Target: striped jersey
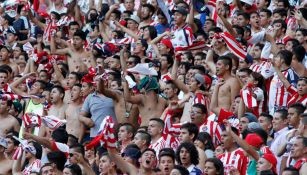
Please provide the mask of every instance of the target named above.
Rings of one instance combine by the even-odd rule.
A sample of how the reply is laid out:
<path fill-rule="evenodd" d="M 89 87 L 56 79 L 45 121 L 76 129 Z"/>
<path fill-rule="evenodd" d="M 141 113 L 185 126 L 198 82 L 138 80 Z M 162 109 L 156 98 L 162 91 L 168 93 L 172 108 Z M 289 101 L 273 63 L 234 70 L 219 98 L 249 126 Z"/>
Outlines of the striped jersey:
<path fill-rule="evenodd" d="M 149 146 L 149 148 L 154 149 L 156 153 L 157 157 L 158 156 L 161 149 L 166 148 L 173 148 L 175 151 L 179 145 L 179 140 L 170 134 L 163 134 L 160 138 L 159 140 L 154 143 L 151 143 Z"/>
<path fill-rule="evenodd" d="M 192 45 L 192 43 L 194 39 L 194 37 L 192 29 L 188 24 L 185 24 L 184 26 L 180 28 L 177 27 L 173 27 L 171 31 L 175 34 L 171 40 L 172 44 L 175 49 L 178 47 L 184 47 Z"/>
<path fill-rule="evenodd" d="M 277 74 L 278 73 L 274 73 L 274 76 L 272 80 L 271 79 L 269 94 L 269 108 L 270 114 L 273 114 L 278 107 L 286 107 L 289 100 L 290 100 L 289 93 L 279 78 Z M 281 72 L 286 78 L 289 82 L 291 84 L 295 87 L 299 78 L 299 77 L 295 71 L 291 68 L 289 68 Z"/>
<path fill-rule="evenodd" d="M 23 175 L 29 175 L 33 173 L 34 172 L 40 172 L 41 165 L 42 167 L 41 160 L 39 159 L 37 159 L 30 164 L 26 166 L 22 172 Z"/>
<path fill-rule="evenodd" d="M 299 98 L 299 95 L 296 88 L 291 85 L 287 90 L 291 95 L 291 97 L 288 102 L 287 105 L 288 106 L 297 102 L 303 104 L 305 107 L 307 103 L 307 95 L 306 93 L 303 97 Z"/>
<path fill-rule="evenodd" d="M 223 162 L 224 168 L 224 173 L 225 175 L 229 175 L 232 167 L 236 168 L 240 173 L 240 175 L 245 175 L 247 170 L 248 160 L 247 156 L 245 156 L 243 151 L 241 148 L 237 148 L 237 149 L 231 152 L 226 151 L 222 154 L 217 157 Z"/>
<path fill-rule="evenodd" d="M 220 126 L 217 122 L 209 120 L 206 120 L 199 128 L 199 132 L 207 132 L 212 138 L 213 143 L 217 146 L 220 143 L 222 130 Z"/>

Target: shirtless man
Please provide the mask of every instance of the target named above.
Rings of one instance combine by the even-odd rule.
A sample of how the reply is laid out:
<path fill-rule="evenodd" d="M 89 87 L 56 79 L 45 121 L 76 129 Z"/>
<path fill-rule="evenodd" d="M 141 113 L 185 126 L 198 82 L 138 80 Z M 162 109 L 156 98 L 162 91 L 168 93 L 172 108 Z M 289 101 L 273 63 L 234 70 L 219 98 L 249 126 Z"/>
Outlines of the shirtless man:
<path fill-rule="evenodd" d="M 234 77 L 231 75 L 232 65 L 232 61 L 230 57 L 226 56 L 220 56 L 216 64 L 216 70 L 217 76 L 219 76 L 222 78 L 221 81 L 224 81 L 224 84 L 219 87 L 218 96 L 218 106 L 226 110 L 226 111 L 230 111 L 231 105 L 232 107 L 232 102 L 234 102 L 235 96 L 239 95 L 240 88 L 240 84 L 238 80 Z"/>
<path fill-rule="evenodd" d="M 89 52 L 84 49 L 84 45 L 86 40 L 86 35 L 83 31 L 79 30 L 78 30 L 74 33 L 73 38 L 73 44 L 66 48 L 62 49 L 56 49 L 56 46 L 54 36 L 51 37 L 51 53 L 53 54 L 64 55 L 68 55 L 68 59 L 67 59 L 70 72 L 75 71 L 82 72 L 86 72 L 87 70 L 87 66 L 82 62 L 83 58 L 91 59 L 92 57 L 91 52 Z M 92 67 L 95 67 L 95 61 L 91 60 Z"/>
<path fill-rule="evenodd" d="M 123 92 L 117 89 L 111 89 L 106 87 L 108 86 L 105 86 L 105 83 L 101 83 L 101 91 L 105 96 L 113 99 L 115 112 L 117 119 L 118 123 L 130 123 L 134 125 L 136 125 L 136 123 L 138 115 L 138 111 L 137 106 L 127 102 L 123 97 Z M 111 84 L 111 86 L 114 81 L 112 81 Z"/>
<path fill-rule="evenodd" d="M 20 126 L 16 118 L 15 118 L 9 114 L 9 111 L 12 106 L 12 101 L 8 101 L 6 100 L 0 99 L 0 123 L 2 123 L 0 126 L 0 136 L 6 136 L 6 134 L 12 131 L 14 131 L 19 132 Z"/>
<path fill-rule="evenodd" d="M 157 81 L 156 78 L 147 76 L 142 79 L 141 80 L 141 84 L 143 84 L 142 89 L 140 89 L 145 91 L 145 93 L 141 94 L 131 95 L 128 88 L 128 85 L 125 79 L 123 79 L 124 94 L 124 98 L 129 102 L 133 104 L 137 104 L 140 114 L 142 120 L 141 122 L 141 126 L 146 126 L 149 124 L 149 120 L 152 118 L 156 118 L 161 116 L 167 104 L 166 100 L 159 96 L 158 93 L 158 86 L 159 86 Z"/>
<path fill-rule="evenodd" d="M 81 124 L 78 118 L 83 102 L 83 100 L 81 92 L 81 86 L 80 84 L 76 84 L 72 87 L 71 92 L 71 98 L 70 96 L 71 101 L 68 105 L 66 110 L 65 113 L 65 117 L 67 121 L 66 128 L 67 133 L 76 136 L 80 142 L 82 138 L 81 134 L 80 129 Z"/>
<path fill-rule="evenodd" d="M 65 92 L 64 88 L 60 86 L 57 85 L 53 87 L 50 94 L 50 100 L 52 105 L 48 111 L 48 115 L 52 115 L 57 117 L 61 119 L 64 119 L 65 114 L 65 110 L 67 106 L 63 101 L 64 96 Z"/>
<path fill-rule="evenodd" d="M 3 65 L 8 65 L 12 68 L 13 72 L 13 78 L 14 76 L 19 74 L 18 70 L 18 65 L 15 63 L 10 62 L 10 58 L 12 51 L 13 50 L 11 50 L 7 47 L 3 45 L 1 46 L 0 47 L 0 66 Z"/>
<path fill-rule="evenodd" d="M 128 83 L 127 83 L 125 78 L 123 76 L 122 80 L 122 84 L 124 91 L 124 99 L 128 102 L 134 104 L 138 106 L 139 113 L 141 117 L 142 121 L 141 122 L 141 126 L 146 126 L 149 124 L 149 120 L 152 118 L 160 117 L 165 109 L 167 104 L 166 100 L 159 96 L 157 92 L 159 87 L 157 79 L 155 78 L 150 77 L 146 76 L 141 81 L 143 84 L 142 90 L 146 91 L 144 92 L 146 93 L 134 95 L 132 96 L 128 87 Z M 126 72 L 127 65 L 125 60 L 124 57 L 125 48 L 120 51 L 120 57 L 121 65 L 123 72 Z"/>
<path fill-rule="evenodd" d="M 0 69 L 0 90 L 3 92 L 7 91 L 8 83 L 9 79 L 8 75 L 9 76 L 7 71 L 3 69 Z"/>
<path fill-rule="evenodd" d="M 0 174 L 2 175 L 6 174 L 5 175 L 13 174 L 10 172 L 12 172 L 12 168 L 13 162 L 12 160 L 7 159 L 4 153 L 6 148 L 7 148 L 7 144 L 6 140 L 2 137 L 0 137 L 0 168 L 1 166 L 0 170 Z"/>

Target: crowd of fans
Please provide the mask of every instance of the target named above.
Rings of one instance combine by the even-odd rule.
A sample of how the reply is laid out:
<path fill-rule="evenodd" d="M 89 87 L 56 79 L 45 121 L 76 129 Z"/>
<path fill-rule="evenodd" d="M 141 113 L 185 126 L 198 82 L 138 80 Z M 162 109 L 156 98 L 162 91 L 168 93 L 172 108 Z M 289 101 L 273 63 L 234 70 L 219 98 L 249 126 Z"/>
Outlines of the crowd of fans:
<path fill-rule="evenodd" d="M 119 0 L 0 0 L 0 174 L 47 175 L 113 175 L 117 174 L 144 175 L 158 174 L 167 175 L 306 175 L 307 169 L 307 53 L 307 0 Z"/>

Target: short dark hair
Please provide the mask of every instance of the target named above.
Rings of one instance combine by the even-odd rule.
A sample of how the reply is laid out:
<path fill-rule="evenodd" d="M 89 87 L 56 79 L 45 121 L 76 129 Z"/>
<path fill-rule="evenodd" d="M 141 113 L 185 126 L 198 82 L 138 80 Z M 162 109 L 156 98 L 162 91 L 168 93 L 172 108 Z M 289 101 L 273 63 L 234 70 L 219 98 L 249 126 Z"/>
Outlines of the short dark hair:
<path fill-rule="evenodd" d="M 181 175 L 189 175 L 190 173 L 189 172 L 184 166 L 180 165 L 175 165 L 173 169 L 175 169 L 179 171 Z"/>
<path fill-rule="evenodd" d="M 61 94 L 63 94 L 62 101 L 64 98 L 65 94 L 65 90 L 62 86 L 58 85 L 54 85 L 56 86 L 53 86 L 51 90 L 53 89 L 57 89 L 60 93 Z"/>
<path fill-rule="evenodd" d="M 151 141 L 151 136 L 149 135 L 150 134 L 144 131 L 141 130 L 136 132 L 139 133 L 141 135 L 141 139 L 146 141 L 146 145 L 149 146 Z"/>
<path fill-rule="evenodd" d="M 270 17 L 272 16 L 272 12 L 266 8 L 263 8 L 259 11 L 261 12 L 265 12 L 269 18 Z"/>
<path fill-rule="evenodd" d="M 53 131 L 51 136 L 52 138 L 55 142 L 59 142 L 65 144 L 67 143 L 68 139 L 68 134 L 66 130 L 65 129 L 60 127 Z"/>
<path fill-rule="evenodd" d="M 185 129 L 189 132 L 189 136 L 190 135 L 194 134 L 193 140 L 194 142 L 197 137 L 199 132 L 198 126 L 196 124 L 192 123 L 186 123 L 184 124 L 179 128 L 181 129 Z"/>
<path fill-rule="evenodd" d="M 51 151 L 53 152 L 49 152 L 47 155 L 47 157 L 50 163 L 52 163 L 56 164 L 56 166 L 58 170 L 63 171 L 65 163 L 66 163 L 67 159 L 65 153 L 64 153 L 60 151 Z"/>
<path fill-rule="evenodd" d="M 149 26 L 144 26 L 143 29 L 146 29 L 146 27 L 149 31 L 150 38 L 153 39 L 157 37 L 157 31 L 155 27 L 153 26 L 147 25 Z"/>
<path fill-rule="evenodd" d="M 287 10 L 286 9 L 278 8 L 274 10 L 272 14 L 275 15 L 273 14 L 278 13 L 280 16 L 285 17 L 287 16 Z"/>
<path fill-rule="evenodd" d="M 202 110 L 200 111 L 204 114 L 207 114 L 207 110 L 206 106 L 200 103 L 195 103 L 192 107 L 198 108 Z"/>
<path fill-rule="evenodd" d="M 79 23 L 75 21 L 73 21 L 69 23 L 69 28 L 72 26 L 76 26 L 76 24 L 79 28 L 80 27 Z"/>
<path fill-rule="evenodd" d="M 142 5 L 142 8 L 147 7 L 149 10 L 150 11 L 152 12 L 152 15 L 155 11 L 155 7 L 152 5 L 147 3 L 147 4 Z"/>
<path fill-rule="evenodd" d="M 79 165 L 77 164 L 69 164 L 64 167 L 65 168 L 71 169 L 70 170 L 73 175 L 82 175 L 82 171 Z"/>
<path fill-rule="evenodd" d="M 86 33 L 79 29 L 74 33 L 73 37 L 74 36 L 78 36 L 79 37 L 84 41 L 86 40 Z"/>
<path fill-rule="evenodd" d="M 148 121 L 156 121 L 163 129 L 165 124 L 164 121 L 162 119 L 158 118 L 152 118 Z"/>
<path fill-rule="evenodd" d="M 228 56 L 221 56 L 217 59 L 220 60 L 224 63 L 223 64 L 230 66 L 229 67 L 229 71 L 233 70 L 232 69 L 232 59 Z"/>
<path fill-rule="evenodd" d="M 247 68 L 242 68 L 238 71 L 240 72 L 244 72 L 248 74 L 249 76 L 253 71 L 251 69 Z"/>
<path fill-rule="evenodd" d="M 274 112 L 277 113 L 281 114 L 281 116 L 282 120 L 283 120 L 287 119 L 288 113 L 289 112 L 285 109 L 279 109 Z"/>
<path fill-rule="evenodd" d="M 292 104 L 289 106 L 289 110 L 290 108 L 294 108 L 297 114 L 299 115 L 303 113 L 304 113 L 304 112 L 306 108 L 303 104 L 297 102 L 297 103 Z"/>
<path fill-rule="evenodd" d="M 282 19 L 276 19 L 278 20 L 274 20 L 273 24 L 280 23 L 281 24 L 281 28 L 284 28 L 286 32 L 287 28 L 287 26 L 286 22 Z"/>
<path fill-rule="evenodd" d="M 76 152 L 77 152 L 83 155 L 84 157 L 85 151 L 84 146 L 82 144 L 78 143 L 75 144 L 70 147 L 70 149 L 74 149 L 75 151 Z"/>
<path fill-rule="evenodd" d="M 161 152 L 163 153 L 159 154 L 159 161 L 160 161 L 162 157 L 166 156 L 171 158 L 173 161 L 174 163 L 175 161 L 175 155 L 169 152 Z"/>
<path fill-rule="evenodd" d="M 304 60 L 306 51 L 304 47 L 301 45 L 299 45 L 293 48 L 293 54 L 298 61 L 299 63 L 300 61 L 300 63 Z"/>
<path fill-rule="evenodd" d="M 262 116 L 266 118 L 271 122 L 272 122 L 273 118 L 273 116 L 266 112 L 261 113 L 259 116 Z"/>
<path fill-rule="evenodd" d="M 239 11 L 237 14 L 237 16 L 243 16 L 246 20 L 250 20 L 250 14 L 247 13 L 243 11 Z"/>
<path fill-rule="evenodd" d="M 129 123 L 122 123 L 124 124 L 120 124 L 120 127 L 124 126 L 127 131 L 133 134 L 132 137 L 134 135 L 135 129 L 133 125 Z"/>
<path fill-rule="evenodd" d="M 284 60 L 285 64 L 288 66 L 292 65 L 291 64 L 293 55 L 291 51 L 285 50 L 280 50 L 278 53 L 278 57 L 279 55 L 281 59 Z"/>
<path fill-rule="evenodd" d="M 197 165 L 199 162 L 199 156 L 196 146 L 192 143 L 188 142 L 184 142 L 180 144 L 176 151 L 176 159 L 178 163 L 178 164 L 182 165 L 182 163 L 180 157 L 180 152 L 182 148 L 184 148 L 189 152 L 190 156 L 190 160 L 192 164 Z"/>
<path fill-rule="evenodd" d="M 300 136 L 296 138 L 298 139 L 302 139 L 303 146 L 306 147 L 307 147 L 307 138 L 305 137 Z"/>
<path fill-rule="evenodd" d="M 153 152 L 156 156 L 156 154 L 155 150 L 150 148 L 147 148 L 142 152 L 141 156 L 146 152 L 148 151 Z"/>

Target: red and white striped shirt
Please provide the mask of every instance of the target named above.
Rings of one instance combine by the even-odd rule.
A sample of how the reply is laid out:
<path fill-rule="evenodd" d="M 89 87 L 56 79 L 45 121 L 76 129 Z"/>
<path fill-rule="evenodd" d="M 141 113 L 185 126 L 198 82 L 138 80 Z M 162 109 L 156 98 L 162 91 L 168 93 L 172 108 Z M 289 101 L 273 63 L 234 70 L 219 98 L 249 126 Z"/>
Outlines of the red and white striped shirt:
<path fill-rule="evenodd" d="M 32 163 L 25 167 L 25 168 L 22 173 L 24 175 L 29 175 L 33 172 L 40 172 L 40 169 L 42 165 L 41 166 L 41 161 L 40 159 L 36 159 L 36 160 L 32 162 Z"/>
<path fill-rule="evenodd" d="M 154 143 L 152 143 L 149 145 L 149 149 L 150 148 L 155 150 L 157 156 L 159 155 L 159 151 L 164 148 L 173 148 L 175 151 L 179 145 L 180 144 L 178 139 L 169 134 L 163 134 L 160 138 L 159 140 Z"/>
<path fill-rule="evenodd" d="M 279 78 L 277 74 L 278 73 L 275 73 L 273 79 L 272 79 L 270 84 L 269 99 L 269 108 L 270 114 L 273 114 L 275 111 L 277 107 L 286 107 L 289 100 L 290 100 L 291 96 L 291 93 L 289 96 L 289 93 L 282 82 Z M 286 78 L 289 82 L 291 84 L 295 87 L 299 78 L 295 71 L 291 68 L 287 68 L 289 69 L 282 71 L 282 73 Z"/>
<path fill-rule="evenodd" d="M 220 126 L 217 122 L 209 120 L 208 120 L 203 123 L 205 124 L 202 124 L 199 128 L 199 132 L 207 132 L 212 138 L 213 143 L 216 145 L 218 145 L 220 143 L 222 130 Z"/>
<path fill-rule="evenodd" d="M 185 24 L 183 27 L 179 28 L 176 27 L 172 28 L 172 32 L 174 32 L 174 38 L 171 39 L 172 44 L 175 49 L 178 47 L 186 47 L 192 45 L 192 43 L 194 39 L 194 37 L 192 29 L 188 24 Z"/>
<path fill-rule="evenodd" d="M 240 175 L 245 175 L 247 170 L 248 160 L 247 156 L 245 156 L 243 150 L 240 148 L 239 148 L 232 152 L 225 151 L 225 153 L 221 154 L 218 158 L 223 162 L 224 168 L 224 173 L 225 175 L 229 175 L 231 167 L 237 168 L 240 173 Z"/>
<path fill-rule="evenodd" d="M 304 105 L 305 107 L 307 103 L 307 95 L 306 93 L 303 97 L 299 98 L 299 95 L 296 88 L 295 88 L 291 85 L 287 90 L 291 95 L 292 96 L 288 102 L 287 104 L 288 108 L 290 105 L 295 103 L 298 102 Z"/>

